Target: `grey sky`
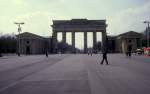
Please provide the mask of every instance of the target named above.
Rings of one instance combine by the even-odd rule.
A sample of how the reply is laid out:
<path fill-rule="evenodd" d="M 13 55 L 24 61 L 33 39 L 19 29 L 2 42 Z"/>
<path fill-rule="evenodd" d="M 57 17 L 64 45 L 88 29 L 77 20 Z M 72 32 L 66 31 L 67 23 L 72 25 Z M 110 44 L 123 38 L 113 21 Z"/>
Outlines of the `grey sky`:
<path fill-rule="evenodd" d="M 107 21 L 108 26 L 107 30 L 108 34 L 112 34 L 114 35 L 129 31 L 129 30 L 133 30 L 138 32 L 142 32 L 145 28 L 145 26 L 142 22 L 145 20 L 150 20 L 150 11 L 149 13 L 150 5 L 150 1 L 148 0 L 0 0 L 0 12 L 1 10 L 0 19 L 0 32 L 3 33 L 11 33 L 13 32 L 17 34 L 17 29 L 13 22 L 18 21 L 22 21 L 26 23 L 23 27 L 23 31 L 26 32 L 30 32 L 35 33 L 41 35 L 47 36 L 51 35 L 51 30 L 52 32 L 50 25 L 52 24 L 52 20 L 55 19 L 68 19 L 77 18 L 98 19 L 106 19 Z"/>

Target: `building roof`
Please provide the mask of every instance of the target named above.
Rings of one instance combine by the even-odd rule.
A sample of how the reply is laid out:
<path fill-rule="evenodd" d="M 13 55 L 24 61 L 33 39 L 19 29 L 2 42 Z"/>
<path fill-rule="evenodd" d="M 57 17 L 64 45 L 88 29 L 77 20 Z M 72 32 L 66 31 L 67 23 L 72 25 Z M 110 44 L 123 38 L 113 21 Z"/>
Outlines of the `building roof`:
<path fill-rule="evenodd" d="M 116 38 L 116 36 L 107 36 L 108 40 L 115 40 Z"/>
<path fill-rule="evenodd" d="M 20 34 L 20 38 L 24 38 L 37 39 L 44 39 L 44 37 L 31 33 L 27 32 L 22 33 Z M 18 38 L 18 35 L 17 36 Z"/>
<path fill-rule="evenodd" d="M 142 34 L 134 31 L 131 31 L 118 35 L 118 38 L 141 38 Z"/>

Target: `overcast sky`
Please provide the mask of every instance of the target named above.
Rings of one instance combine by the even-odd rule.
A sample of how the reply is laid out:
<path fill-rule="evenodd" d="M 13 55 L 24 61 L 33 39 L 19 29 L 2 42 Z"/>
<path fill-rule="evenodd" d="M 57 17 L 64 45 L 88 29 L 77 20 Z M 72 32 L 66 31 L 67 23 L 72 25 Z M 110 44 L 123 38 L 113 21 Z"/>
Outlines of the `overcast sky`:
<path fill-rule="evenodd" d="M 106 19 L 107 21 L 108 26 L 107 30 L 108 34 L 110 34 L 114 35 L 118 34 L 132 30 L 139 32 L 142 32 L 145 28 L 146 25 L 142 24 L 144 20 L 150 20 L 150 10 L 149 12 L 150 6 L 150 1 L 148 0 L 0 0 L 0 12 L 1 10 L 0 17 L 0 33 L 13 33 L 17 34 L 17 26 L 13 24 L 16 20 L 16 22 L 20 22 L 22 21 L 26 23 L 23 27 L 23 32 L 31 32 L 40 35 L 46 36 L 50 36 L 52 31 L 50 25 L 52 24 L 52 20 L 55 19 L 59 20 L 60 19 L 84 18 L 91 19 Z"/>

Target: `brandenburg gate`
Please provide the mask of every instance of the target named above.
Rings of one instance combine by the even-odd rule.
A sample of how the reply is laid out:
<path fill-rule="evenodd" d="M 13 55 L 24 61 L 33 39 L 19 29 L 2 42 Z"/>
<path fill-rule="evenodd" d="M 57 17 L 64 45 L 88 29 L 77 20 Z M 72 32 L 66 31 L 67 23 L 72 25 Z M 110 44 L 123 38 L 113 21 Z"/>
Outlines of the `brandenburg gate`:
<path fill-rule="evenodd" d="M 87 32 L 93 32 L 93 50 L 95 50 L 95 46 L 97 42 L 97 32 L 101 32 L 102 34 L 102 51 L 105 51 L 106 49 L 106 29 L 107 25 L 106 24 L 106 20 L 96 20 L 80 19 L 74 19 L 70 20 L 53 20 L 52 30 L 53 30 L 52 38 L 53 40 L 53 47 L 55 51 L 57 48 L 57 33 L 62 32 L 62 40 L 65 44 L 66 42 L 66 33 L 71 32 L 72 34 L 72 52 L 75 52 L 75 33 L 78 32 L 83 32 L 84 34 L 84 51 L 86 54 L 87 50 Z"/>

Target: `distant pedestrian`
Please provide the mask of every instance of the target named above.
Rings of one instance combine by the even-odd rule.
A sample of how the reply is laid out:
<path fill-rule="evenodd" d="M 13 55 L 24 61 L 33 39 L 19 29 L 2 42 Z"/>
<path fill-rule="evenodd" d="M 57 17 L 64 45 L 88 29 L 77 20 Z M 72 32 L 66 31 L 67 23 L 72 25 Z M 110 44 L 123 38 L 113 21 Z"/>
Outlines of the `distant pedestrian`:
<path fill-rule="evenodd" d="M 93 51 L 92 49 L 91 49 L 88 50 L 88 55 L 91 55 L 92 57 Z"/>
<path fill-rule="evenodd" d="M 48 52 L 46 50 L 46 57 L 48 57 Z"/>
<path fill-rule="evenodd" d="M 128 56 L 131 57 L 132 53 L 131 55 L 132 51 L 132 46 L 130 44 L 128 47 Z"/>
<path fill-rule="evenodd" d="M 89 49 L 87 53 L 88 53 L 89 56 L 90 51 L 89 53 Z"/>
<path fill-rule="evenodd" d="M 0 52 L 0 57 L 2 57 L 2 54 Z"/>
<path fill-rule="evenodd" d="M 92 56 L 93 52 L 92 48 L 90 51 L 90 55 Z"/>
<path fill-rule="evenodd" d="M 1 50 L 0 51 L 0 57 L 2 57 Z"/>
<path fill-rule="evenodd" d="M 125 53 L 128 58 L 128 51 L 125 52 Z"/>
<path fill-rule="evenodd" d="M 103 58 L 101 62 L 102 65 L 104 61 L 104 59 L 107 65 L 108 65 L 107 55 L 107 51 L 104 51 L 103 54 Z"/>
<path fill-rule="evenodd" d="M 18 51 L 17 55 L 20 56 L 20 53 Z"/>

